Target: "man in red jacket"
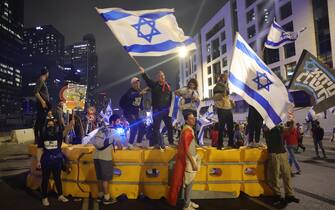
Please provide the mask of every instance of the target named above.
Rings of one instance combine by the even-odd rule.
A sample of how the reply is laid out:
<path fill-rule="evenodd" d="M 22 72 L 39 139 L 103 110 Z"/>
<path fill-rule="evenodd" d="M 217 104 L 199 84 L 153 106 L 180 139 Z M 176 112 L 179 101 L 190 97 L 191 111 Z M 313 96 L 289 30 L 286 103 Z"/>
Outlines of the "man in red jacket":
<path fill-rule="evenodd" d="M 296 174 L 301 174 L 301 169 L 299 164 L 295 157 L 295 153 L 294 152 L 296 149 L 298 145 L 298 140 L 299 136 L 297 128 L 294 125 L 294 121 L 292 120 L 287 122 L 287 127 L 284 132 L 284 138 L 286 145 L 287 150 L 289 155 L 289 163 L 292 168 L 292 165 L 293 163 L 296 169 Z"/>

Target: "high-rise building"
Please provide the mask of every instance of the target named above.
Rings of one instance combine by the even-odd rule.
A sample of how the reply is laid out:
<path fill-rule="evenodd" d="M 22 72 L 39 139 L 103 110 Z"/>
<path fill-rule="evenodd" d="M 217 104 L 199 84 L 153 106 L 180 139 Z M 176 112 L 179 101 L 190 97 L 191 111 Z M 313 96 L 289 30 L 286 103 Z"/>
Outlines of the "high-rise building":
<path fill-rule="evenodd" d="M 66 46 L 64 51 L 63 62 L 64 68 L 67 68 L 67 71 L 65 80 L 68 82 L 73 82 L 84 85 L 87 85 L 87 101 L 88 105 L 95 105 L 95 98 L 93 92 L 99 85 L 97 79 L 97 59 L 95 39 L 92 34 L 88 34 L 83 37 L 83 41 L 75 43 L 71 45 Z"/>
<path fill-rule="evenodd" d="M 24 7 L 24 0 L 0 0 L 0 129 L 6 126 L 6 122 L 20 111 L 21 107 L 20 96 L 20 92 L 22 85 L 22 75 L 21 77 L 22 69 L 21 61 L 23 38 L 23 29 Z"/>
<path fill-rule="evenodd" d="M 234 45 L 235 31 L 238 31 L 241 35 L 272 70 L 275 73 L 285 82 L 291 78 L 302 51 L 306 49 L 332 68 L 335 63 L 335 15 L 333 11 L 335 10 L 335 1 L 331 0 L 307 0 L 303 1 L 297 0 L 230 0 L 202 27 L 198 36 L 200 36 L 200 50 L 195 51 L 190 57 L 200 57 L 201 61 L 186 58 L 180 61 L 180 84 L 185 84 L 189 78 L 181 75 L 186 75 L 189 69 L 184 66 L 190 66 L 201 63 L 201 67 L 197 71 L 203 72 L 197 76 L 204 76 L 198 81 L 203 80 L 202 93 L 202 98 L 211 98 L 213 94 L 212 90 L 216 84 L 218 75 L 225 71 L 229 70 Z M 299 31 L 306 27 L 306 30 L 300 34 L 299 38 L 293 43 L 288 44 L 278 49 L 270 49 L 264 48 L 264 42 L 267 36 L 271 24 L 274 18 L 286 31 Z"/>
<path fill-rule="evenodd" d="M 23 67 L 24 90 L 23 92 L 24 96 L 33 96 L 33 91 L 36 81 L 39 77 L 40 71 L 44 66 L 47 66 L 49 70 L 49 78 L 47 84 L 52 102 L 55 103 L 59 100 L 59 91 L 64 83 L 64 81 L 61 62 L 64 49 L 64 36 L 55 28 L 51 25 L 45 25 L 24 29 L 24 39 L 25 43 L 24 50 L 26 57 Z"/>

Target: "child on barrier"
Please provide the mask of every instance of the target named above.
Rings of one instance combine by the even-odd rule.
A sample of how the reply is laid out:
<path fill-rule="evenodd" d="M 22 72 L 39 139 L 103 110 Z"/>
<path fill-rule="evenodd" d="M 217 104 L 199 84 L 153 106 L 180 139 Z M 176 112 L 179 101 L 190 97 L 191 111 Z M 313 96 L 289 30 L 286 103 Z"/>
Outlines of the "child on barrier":
<path fill-rule="evenodd" d="M 46 124 L 42 130 L 41 137 L 41 141 L 39 141 L 37 152 L 37 168 L 42 170 L 42 182 L 41 186 L 42 196 L 42 206 L 49 206 L 50 204 L 47 197 L 49 179 L 52 171 L 54 180 L 56 185 L 58 196 L 58 200 L 62 202 L 68 202 L 68 200 L 62 193 L 61 172 L 63 165 L 64 156 L 61 150 L 61 146 L 64 138 L 72 127 L 74 126 L 74 121 L 71 121 L 65 128 L 60 125 L 60 121 L 54 118 L 52 110 L 51 112 L 50 110 L 46 118 Z"/>
<path fill-rule="evenodd" d="M 117 149 L 122 149 L 122 145 L 121 143 L 126 141 L 125 131 L 121 125 L 121 119 L 117 114 L 113 114 L 109 119 L 109 127 L 101 127 L 95 136 L 91 139 L 91 143 L 95 146 L 96 150 L 93 156 L 96 174 L 98 182 L 98 188 L 99 192 L 97 201 L 102 203 L 106 205 L 112 204 L 117 201 L 111 197 L 109 191 L 109 181 L 113 178 L 113 173 L 112 150 L 116 143 Z"/>
<path fill-rule="evenodd" d="M 184 210 L 193 210 L 200 207 L 195 203 L 190 200 L 190 195 L 192 190 L 193 182 L 197 172 L 200 168 L 200 159 L 196 152 L 196 142 L 193 127 L 196 123 L 196 119 L 194 115 L 190 112 L 184 115 L 185 121 L 186 123 L 182 131 L 177 153 L 176 156 L 176 163 L 174 167 L 174 174 L 172 180 L 171 185 L 167 199 L 169 204 L 175 206 L 177 201 L 177 197 L 181 186 L 183 183 L 184 205 Z"/>

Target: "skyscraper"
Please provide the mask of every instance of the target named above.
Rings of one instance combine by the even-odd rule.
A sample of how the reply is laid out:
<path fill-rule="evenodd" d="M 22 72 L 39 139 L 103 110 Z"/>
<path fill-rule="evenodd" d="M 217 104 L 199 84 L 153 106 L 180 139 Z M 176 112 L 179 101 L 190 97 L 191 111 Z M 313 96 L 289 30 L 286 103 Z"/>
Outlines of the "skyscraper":
<path fill-rule="evenodd" d="M 84 85 L 87 85 L 87 104 L 91 105 L 95 104 L 95 100 L 93 96 L 93 91 L 99 86 L 97 80 L 97 60 L 95 40 L 94 36 L 91 34 L 87 34 L 83 37 L 83 41 L 75 43 L 71 45 L 66 46 L 64 52 L 63 63 L 64 67 L 68 69 L 66 78 L 65 79 L 66 81 L 73 82 Z"/>
<path fill-rule="evenodd" d="M 20 110 L 21 104 L 19 95 L 22 84 L 21 67 L 22 67 L 21 62 L 23 34 L 24 3 L 23 0 L 0 0 L 0 127 L 4 127 L 9 118 L 14 118 Z"/>

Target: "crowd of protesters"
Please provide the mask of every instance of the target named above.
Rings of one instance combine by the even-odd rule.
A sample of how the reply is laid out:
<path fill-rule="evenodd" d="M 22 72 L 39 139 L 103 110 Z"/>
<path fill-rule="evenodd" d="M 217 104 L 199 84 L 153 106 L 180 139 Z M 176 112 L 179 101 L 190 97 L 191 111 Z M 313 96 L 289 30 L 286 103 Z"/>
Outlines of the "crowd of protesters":
<path fill-rule="evenodd" d="M 163 71 L 158 72 L 155 80 L 149 78 L 144 69 L 140 67 L 140 74 L 148 87 L 142 90 L 140 78 L 134 76 L 130 82 L 130 87 L 122 96 L 119 103 L 126 121 L 122 121 L 122 117 L 116 114 L 111 115 L 109 119 L 109 126 L 105 126 L 102 120 L 98 120 L 96 116 L 89 116 L 84 121 L 78 116 L 74 112 L 65 119 L 63 112 L 63 102 L 59 102 L 56 108 L 52 109 L 46 82 L 49 74 L 47 68 L 43 68 L 34 91 L 37 101 L 37 109 L 36 122 L 34 127 L 35 141 L 38 146 L 38 167 L 42 172 L 42 204 L 48 207 L 47 190 L 49 177 L 52 172 L 57 189 L 59 201 L 65 202 L 69 201 L 62 193 L 62 188 L 60 176 L 64 157 L 60 149 L 62 142 L 74 144 L 80 144 L 83 137 L 95 129 L 100 129 L 90 142 L 95 146 L 96 150 L 93 156 L 99 191 L 98 201 L 104 204 L 111 204 L 117 201 L 110 196 L 109 183 L 113 176 L 111 148 L 124 149 L 134 149 L 138 147 L 143 147 L 142 141 L 145 136 L 149 141 L 148 149 L 158 149 L 163 150 L 167 147 L 177 147 L 178 152 L 177 157 L 180 165 L 175 165 L 175 173 L 181 173 L 176 177 L 178 186 L 173 186 L 174 193 L 178 193 L 181 186 L 183 186 L 185 202 L 184 209 L 191 210 L 200 207 L 189 199 L 194 177 L 199 168 L 199 158 L 195 152 L 196 145 L 202 146 L 198 139 L 197 120 L 200 101 L 197 80 L 191 79 L 186 86 L 174 91 L 166 79 Z M 304 153 L 306 148 L 303 144 L 304 130 L 301 124 L 290 120 L 285 125 L 279 125 L 271 129 L 263 125 L 263 118 L 253 106 L 249 105 L 249 112 L 246 122 L 242 123 L 234 122 L 232 110 L 235 105 L 229 96 L 228 73 L 226 72 L 218 77 L 217 83 L 213 90 L 213 99 L 216 113 L 218 117 L 218 122 L 207 128 L 211 141 L 210 145 L 220 150 L 240 147 L 246 145 L 252 147 L 266 146 L 260 142 L 263 133 L 268 151 L 269 159 L 267 174 L 269 186 L 273 189 L 275 202 L 300 202 L 293 194 L 291 177 L 302 172 L 301 167 L 294 154 L 299 152 L 300 147 Z M 320 126 L 319 121 L 315 120 L 311 124 L 311 130 L 317 159 L 320 158 L 319 147 L 324 158 L 327 158 L 322 142 L 324 131 Z M 185 120 L 185 125 L 172 124 L 171 112 L 170 108 L 174 94 L 181 97 L 179 108 Z M 147 125 L 144 120 L 145 116 L 143 104 L 143 97 L 151 91 L 152 125 Z M 161 132 L 161 124 L 163 120 L 167 133 L 168 145 L 165 145 Z M 280 175 L 284 182 L 285 198 L 281 198 L 279 180 Z M 168 198 L 170 204 L 175 204 L 176 194 Z M 174 138 L 174 131 L 179 128 L 177 142 Z M 224 136 L 228 137 L 228 143 L 224 145 Z M 126 127 L 129 127 L 129 138 L 126 134 Z M 294 166 L 295 172 L 291 172 Z M 121 135 L 119 129 L 123 131 Z"/>

